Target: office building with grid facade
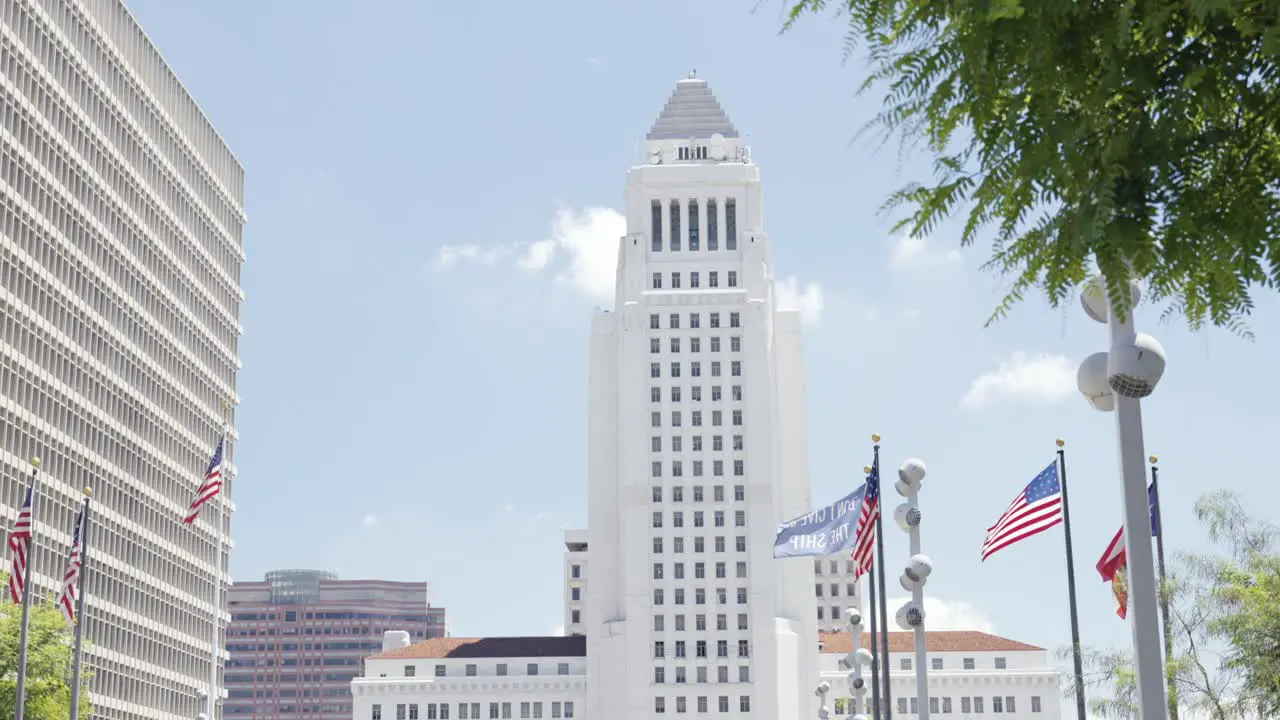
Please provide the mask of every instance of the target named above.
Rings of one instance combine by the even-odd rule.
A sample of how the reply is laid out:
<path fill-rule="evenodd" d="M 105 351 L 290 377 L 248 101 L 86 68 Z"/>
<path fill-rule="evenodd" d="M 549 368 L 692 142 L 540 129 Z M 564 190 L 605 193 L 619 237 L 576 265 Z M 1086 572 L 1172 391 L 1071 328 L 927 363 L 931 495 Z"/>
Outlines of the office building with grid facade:
<path fill-rule="evenodd" d="M 96 719 L 195 718 L 216 667 L 214 628 L 225 621 L 225 598 L 214 595 L 227 577 L 227 537 L 234 479 L 228 459 L 223 495 L 205 508 L 194 527 L 181 522 L 224 424 L 224 403 L 235 404 L 242 300 L 243 169 L 121 2 L 117 0 L 0 0 L 0 516 L 10 529 L 28 481 L 31 456 L 43 458 L 32 567 L 36 597 L 50 597 L 59 584 L 83 487 L 93 486 L 96 503 L 85 585 L 88 688 Z"/>

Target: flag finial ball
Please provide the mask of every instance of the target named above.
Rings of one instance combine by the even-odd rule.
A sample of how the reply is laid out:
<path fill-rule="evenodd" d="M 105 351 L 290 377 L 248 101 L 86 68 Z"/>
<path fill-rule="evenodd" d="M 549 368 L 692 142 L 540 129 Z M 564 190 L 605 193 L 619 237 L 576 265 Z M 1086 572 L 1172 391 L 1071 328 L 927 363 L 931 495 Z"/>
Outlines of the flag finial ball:
<path fill-rule="evenodd" d="M 91 497 L 93 493 L 93 491 L 91 487 L 85 487 L 83 490 L 84 495 L 87 497 Z"/>
<path fill-rule="evenodd" d="M 872 471 L 872 467 L 868 465 L 863 467 L 864 474 L 868 474 L 869 475 Z"/>
<path fill-rule="evenodd" d="M 1063 438 L 1060 438 L 1056 439 L 1056 446 L 1062 449 L 1065 445 L 1065 441 Z"/>
<path fill-rule="evenodd" d="M 877 433 L 873 433 L 871 437 L 873 443 L 879 443 L 881 439 L 881 435 Z"/>
<path fill-rule="evenodd" d="M 1159 462 L 1159 458 L 1155 455 L 1150 455 L 1149 460 L 1150 464 L 1155 465 Z"/>
<path fill-rule="evenodd" d="M 41 459 L 37 456 L 33 456 L 30 461 L 32 466 L 38 468 L 41 466 Z"/>

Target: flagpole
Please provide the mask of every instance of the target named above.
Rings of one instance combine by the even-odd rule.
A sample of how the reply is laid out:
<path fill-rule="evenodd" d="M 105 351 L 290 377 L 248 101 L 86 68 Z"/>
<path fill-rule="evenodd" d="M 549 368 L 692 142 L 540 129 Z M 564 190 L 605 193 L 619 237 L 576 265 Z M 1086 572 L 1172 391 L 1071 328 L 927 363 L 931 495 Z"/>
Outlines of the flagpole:
<path fill-rule="evenodd" d="M 870 620 L 870 648 L 872 655 L 871 673 L 872 687 L 872 709 L 866 714 L 873 718 L 880 718 L 882 711 L 880 685 L 880 664 L 881 660 L 878 645 L 881 633 L 877 612 L 878 605 L 874 569 L 868 576 L 869 589 L 868 594 L 868 609 Z M 883 661 L 887 662 L 887 658 Z"/>
<path fill-rule="evenodd" d="M 878 581 L 880 602 L 880 624 L 881 630 L 880 647 L 882 682 L 882 696 L 884 705 L 881 711 L 881 717 L 887 717 L 891 714 L 892 698 L 890 683 L 890 657 L 888 637 L 887 594 L 884 562 L 883 527 L 883 486 L 881 482 L 878 501 L 881 510 L 876 513 L 876 537 L 877 555 L 872 582 Z M 880 434 L 872 434 L 874 456 L 873 461 L 873 469 L 879 483 L 880 477 Z"/>
<path fill-rule="evenodd" d="M 90 519 L 90 504 L 92 489 L 87 487 L 83 490 L 85 495 L 80 528 L 80 564 L 76 581 L 76 619 L 74 637 L 73 664 L 71 686 L 71 703 L 69 720 L 79 720 L 80 707 L 83 627 L 85 623 L 85 578 L 89 565 Z"/>
<path fill-rule="evenodd" d="M 1168 694 L 1169 720 L 1178 720 L 1177 690 L 1173 675 L 1168 672 L 1173 663 L 1172 620 L 1169 610 L 1169 589 L 1167 581 L 1163 535 L 1163 527 L 1158 486 L 1158 457 L 1153 455 L 1149 458 L 1151 465 L 1151 486 L 1153 498 L 1153 510 L 1154 532 L 1156 539 L 1157 559 L 1160 587 L 1160 602 L 1163 624 L 1164 648 Z"/>
<path fill-rule="evenodd" d="M 33 467 L 31 476 L 30 533 L 26 541 L 26 559 L 21 600 L 22 604 L 18 666 L 16 684 L 15 720 L 23 720 L 25 709 L 29 630 L 31 591 L 34 560 L 36 509 L 38 501 L 37 482 L 41 460 L 37 457 L 32 457 L 31 462 Z"/>
<path fill-rule="evenodd" d="M 1078 717 L 1083 720 L 1088 717 L 1086 711 L 1086 700 L 1083 673 L 1082 648 L 1080 639 L 1072 538 L 1070 521 L 1069 500 L 1064 446 L 1066 442 L 1060 437 L 1056 442 L 1059 467 L 1059 480 L 1062 496 L 1062 508 L 1066 555 L 1070 623 L 1071 627 L 1075 695 Z"/>
<path fill-rule="evenodd" d="M 213 570 L 210 675 L 206 711 L 207 720 L 216 720 L 216 703 L 219 695 L 218 680 L 218 667 L 220 659 L 220 630 L 219 625 L 220 605 L 221 563 L 224 517 L 221 500 L 230 479 L 231 455 L 229 442 L 231 421 L 231 403 L 224 400 L 223 405 L 224 416 L 221 441 L 223 456 L 222 478 L 223 488 L 211 501 L 214 513 L 214 555 Z"/>

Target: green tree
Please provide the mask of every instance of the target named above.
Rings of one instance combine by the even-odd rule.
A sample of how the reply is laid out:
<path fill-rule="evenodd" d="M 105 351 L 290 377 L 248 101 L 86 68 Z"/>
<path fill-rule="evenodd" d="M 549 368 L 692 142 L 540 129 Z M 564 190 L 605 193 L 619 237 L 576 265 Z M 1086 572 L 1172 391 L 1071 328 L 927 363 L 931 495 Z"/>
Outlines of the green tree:
<path fill-rule="evenodd" d="M 1208 494 L 1196 504 L 1196 512 L 1218 552 L 1179 553 L 1163 589 L 1169 595 L 1173 657 L 1167 668 L 1181 711 L 1216 720 L 1260 720 L 1280 716 L 1280 585 L 1280 558 L 1275 551 L 1280 535 L 1273 524 L 1249 517 L 1237 496 L 1226 491 Z M 1087 650 L 1085 654 L 1085 683 L 1091 687 L 1090 712 L 1104 718 L 1138 718 L 1132 655 L 1126 651 Z"/>
<path fill-rule="evenodd" d="M 1001 317 L 1029 291 L 1039 289 L 1057 306 L 1096 266 L 1113 282 L 1113 300 L 1128 310 L 1128 279 L 1144 280 L 1150 296 L 1197 329 L 1208 323 L 1246 334 L 1253 290 L 1280 287 L 1280 0 L 978 0 L 786 0 L 791 9 L 787 27 L 805 15 L 836 6 L 848 19 L 847 50 L 863 49 L 872 65 L 862 90 L 883 89 L 883 108 L 872 124 L 906 142 L 925 145 L 935 161 L 933 183 L 908 185 L 891 195 L 886 206 L 910 209 L 897 227 L 914 235 L 929 234 L 941 220 L 967 207 L 961 243 L 967 246 L 989 230 L 995 247 L 985 267 L 1011 279 L 1011 288 L 987 323 Z"/>
<path fill-rule="evenodd" d="M 53 603 L 34 599 L 30 614 L 25 716 L 31 720 L 63 720 L 70 717 L 70 682 L 73 658 L 72 633 L 61 613 Z M 0 717 L 12 717 L 15 711 L 16 689 L 22 607 L 6 601 L 0 604 Z M 80 715 L 87 718 L 91 710 L 91 705 L 82 693 Z M 7 587 L 8 575 L 0 572 L 0 585 Z M 87 673 L 82 673 L 82 684 L 88 681 Z"/>

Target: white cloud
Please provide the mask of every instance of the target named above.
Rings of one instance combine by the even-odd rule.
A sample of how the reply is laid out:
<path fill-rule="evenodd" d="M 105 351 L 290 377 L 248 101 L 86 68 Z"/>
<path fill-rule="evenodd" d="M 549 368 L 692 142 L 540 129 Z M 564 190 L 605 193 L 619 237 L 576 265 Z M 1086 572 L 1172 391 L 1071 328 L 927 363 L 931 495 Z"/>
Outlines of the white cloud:
<path fill-rule="evenodd" d="M 820 323 L 824 305 L 824 299 L 822 287 L 818 282 L 807 282 L 802 289 L 796 277 L 791 276 L 775 281 L 775 296 L 778 309 L 799 311 L 803 323 L 816 325 Z"/>
<path fill-rule="evenodd" d="M 1061 355 L 1043 353 L 1034 355 L 1023 352 L 1015 352 L 1008 359 L 1001 361 L 996 369 L 982 374 L 973 380 L 961 401 L 961 407 L 968 409 L 977 409 L 1002 400 L 1007 400 L 1030 404 L 1047 405 L 1056 403 L 1068 397 L 1075 389 L 1076 370 L 1068 359 Z"/>
<path fill-rule="evenodd" d="M 375 515 L 371 513 L 366 513 L 362 518 L 361 523 L 366 528 L 371 528 L 377 526 L 379 523 L 379 518 Z"/>
<path fill-rule="evenodd" d="M 902 236 L 894 240 L 889 259 L 891 268 L 901 271 L 926 269 L 960 263 L 962 256 L 958 249 L 943 250 L 934 247 L 924 238 L 909 236 Z"/>
<path fill-rule="evenodd" d="M 512 253 L 512 248 L 508 246 L 493 248 L 486 248 L 476 244 L 460 244 L 458 245 L 445 245 L 439 250 L 437 258 L 437 266 L 444 269 L 450 269 L 463 262 L 472 262 L 480 264 L 490 264 Z"/>
<path fill-rule="evenodd" d="M 970 603 L 930 597 L 924 597 L 925 625 L 928 630 L 962 630 L 983 632 L 992 634 L 996 632 L 994 623 Z M 892 620 L 898 609 L 910 599 L 906 597 L 890 597 L 887 607 L 890 624 L 894 630 L 898 629 Z"/>
<path fill-rule="evenodd" d="M 571 287 L 597 302 L 609 303 L 613 300 L 620 238 L 626 233 L 626 220 L 622 214 L 612 209 L 595 207 L 579 212 L 567 209 L 558 211 L 553 219 L 550 236 L 527 246 L 518 264 L 527 271 L 545 271 L 557 257 L 567 257 L 567 267 L 556 274 L 556 280 Z"/>

